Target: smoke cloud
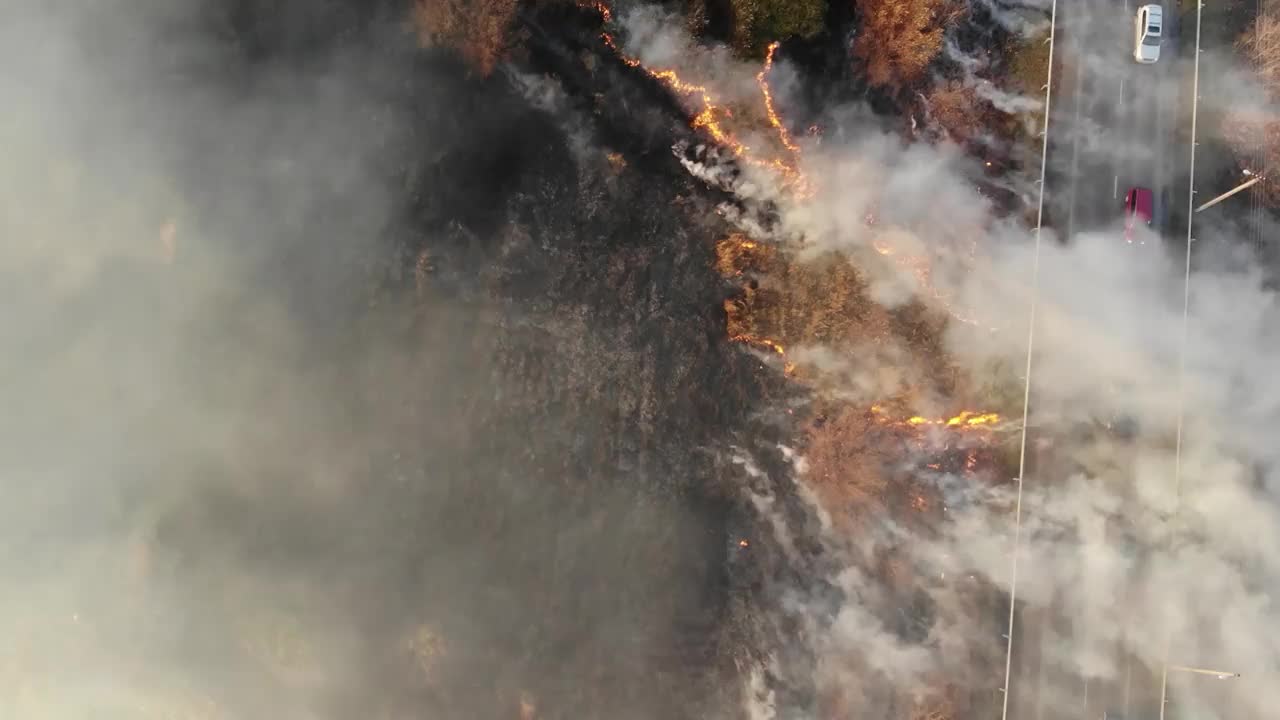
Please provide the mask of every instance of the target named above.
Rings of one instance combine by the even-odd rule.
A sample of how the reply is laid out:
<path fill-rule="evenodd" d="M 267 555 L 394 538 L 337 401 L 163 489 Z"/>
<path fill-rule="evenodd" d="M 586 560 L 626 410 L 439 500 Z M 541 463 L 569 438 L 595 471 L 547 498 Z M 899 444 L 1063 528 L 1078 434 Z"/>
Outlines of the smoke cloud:
<path fill-rule="evenodd" d="M 856 109 L 830 111 L 822 144 L 806 144 L 802 169 L 817 190 L 808 198 L 760 191 L 771 186 L 764 172 L 727 186 L 751 203 L 766 198 L 780 208 L 778 225 L 740 224 L 744 231 L 788 246 L 800 241 L 797 258 L 815 262 L 834 250 L 856 266 L 873 301 L 891 310 L 919 300 L 950 315 L 944 351 L 974 377 L 1010 367 L 1002 382 L 1022 386 L 1032 303 L 1036 306 L 1030 397 L 1034 470 L 1023 482 L 1019 602 L 1029 609 L 1058 612 L 1072 628 L 1045 649 L 1055 663 L 1089 679 L 1115 677 L 1117 644 L 1157 674 L 1167 655 L 1175 665 L 1226 667 L 1265 678 L 1278 668 L 1277 617 L 1270 601 L 1280 579 L 1269 555 L 1280 521 L 1275 512 L 1275 451 L 1270 437 L 1279 409 L 1268 369 L 1280 361 L 1274 330 L 1280 306 L 1253 258 L 1230 239 L 1231 225 L 1197 218 L 1197 250 L 1184 321 L 1184 244 L 1175 238 L 1166 245 L 1150 233 L 1131 246 L 1116 232 L 1091 231 L 1060 239 L 1046 229 L 1036 246 L 1032 227 L 1002 218 L 977 187 L 975 163 L 951 147 L 907 142 L 864 120 Z M 845 560 L 828 578 L 843 599 L 834 612 L 823 603 L 790 607 L 814 623 L 809 632 L 823 683 L 842 688 L 847 707 L 872 716 L 892 710 L 889 694 L 873 692 L 885 682 L 909 696 L 933 675 L 999 688 L 1002 676 L 969 676 L 970 655 L 993 626 L 973 622 L 974 614 L 993 611 L 964 606 L 966 594 L 947 581 L 922 585 L 933 609 L 924 641 L 895 628 L 883 577 L 863 571 L 879 550 L 906 547 L 921 576 L 964 578 L 1006 590 L 1010 580 L 1015 482 L 985 486 L 955 475 L 914 471 L 918 482 L 942 484 L 949 507 L 946 521 L 923 530 L 893 524 L 848 538 L 835 529 L 828 539 Z M 865 348 L 805 346 L 788 355 L 832 384 L 823 391 L 868 404 L 901 391 L 900 383 L 874 381 L 896 363 L 896 353 L 868 337 Z M 1266 682 L 1241 682 L 1230 689 L 1234 711 L 1261 718 L 1276 701 Z M 1215 696 L 1196 684 L 1175 682 L 1180 704 L 1208 707 Z M 1123 417 L 1138 429 L 1126 440 L 1096 429 Z M 1007 108 L 1014 113 L 1037 109 L 1029 103 Z M 699 164 L 700 178 L 716 175 Z"/>
<path fill-rule="evenodd" d="M 5 551 L 0 622 L 12 640 L 0 671 L 0 699 L 16 718 L 77 718 L 139 711 L 204 717 L 787 717 L 789 713 L 895 717 L 939 687 L 991 690 L 1001 682 L 1017 480 L 946 465 L 938 455 L 1014 453 L 1020 434 L 1021 384 L 1029 380 L 1032 466 L 1022 483 L 1019 603 L 1067 619 L 1060 641 L 1046 645 L 1056 663 L 1089 678 L 1116 674 L 1116 646 L 1158 671 L 1171 637 L 1170 658 L 1269 678 L 1279 664 L 1275 425 L 1280 391 L 1270 379 L 1280 360 L 1279 303 L 1229 228 L 1204 221 L 1184 316 L 1182 247 L 1128 244 L 1101 230 L 1062 239 L 1003 216 L 978 183 L 980 164 L 949 144 L 917 144 L 888 131 L 862 107 L 829 108 L 822 138 L 797 140 L 811 194 L 780 181 L 770 168 L 731 160 L 731 153 L 681 144 L 670 154 L 625 151 L 682 138 L 666 108 L 652 109 L 652 89 L 512 70 L 474 79 L 441 51 L 422 51 L 390 3 L 361 10 L 314 10 L 291 4 L 15 3 L 0 11 Z M 828 269 L 834 257 L 866 286 L 853 344 L 812 343 L 787 350 L 811 393 L 724 340 L 723 281 L 711 271 L 712 237 L 734 225 L 804 266 Z M 728 105 L 759 106 L 758 69 L 701 48 L 660 13 L 625 17 L 626 48 L 647 65 L 695 66 Z M 972 387 L 1015 399 L 987 441 L 955 441 L 935 428 L 904 441 L 863 409 L 842 415 L 821 406 L 832 397 L 859 407 L 906 396 L 905 410 L 931 416 L 973 396 Z M 829 483 L 830 465 L 929 490 L 943 500 L 928 512 L 901 513 Z M 935 357 L 920 357 L 930 338 L 876 340 L 874 330 L 924 306 L 939 318 Z M 855 447 L 800 447 L 783 430 L 794 412 L 848 431 Z M 1262 718 L 1280 699 L 1272 682 L 1234 685 L 1236 708 Z M 1000 22 L 1032 32 L 1044 7 L 987 3 Z M 965 398 L 948 397 L 936 365 L 968 378 Z M 1037 106 L 992 86 L 988 101 L 1020 113 Z M 742 130 L 748 146 L 780 151 L 766 125 Z M 1188 705 L 1212 699 L 1188 683 L 1178 691 Z M 1021 377 L 1035 304 L 1031 378 Z M 779 107 L 793 69 L 780 63 Z M 1127 437 L 1099 426 L 1132 424 Z"/>

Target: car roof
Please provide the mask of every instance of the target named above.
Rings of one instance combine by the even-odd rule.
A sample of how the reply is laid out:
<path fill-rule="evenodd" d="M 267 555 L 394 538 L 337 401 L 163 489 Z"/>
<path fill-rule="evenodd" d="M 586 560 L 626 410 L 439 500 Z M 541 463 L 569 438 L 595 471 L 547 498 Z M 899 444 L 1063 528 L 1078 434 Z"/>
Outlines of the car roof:
<path fill-rule="evenodd" d="M 1153 213 L 1153 194 L 1150 189 L 1141 187 L 1134 187 L 1129 190 L 1133 197 L 1134 209 L 1139 212 L 1149 216 Z"/>
<path fill-rule="evenodd" d="M 1145 7 L 1150 18 L 1159 19 L 1162 17 L 1162 6 L 1157 4 L 1150 4 Z"/>

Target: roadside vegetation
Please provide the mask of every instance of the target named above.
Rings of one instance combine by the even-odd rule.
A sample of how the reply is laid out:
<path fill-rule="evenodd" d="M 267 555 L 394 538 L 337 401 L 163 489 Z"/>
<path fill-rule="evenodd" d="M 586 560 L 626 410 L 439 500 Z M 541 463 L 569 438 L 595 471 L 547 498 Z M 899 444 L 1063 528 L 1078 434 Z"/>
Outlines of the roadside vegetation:
<path fill-rule="evenodd" d="M 1048 75 L 1050 52 L 1044 37 L 1026 37 L 1012 36 L 1005 45 L 1005 53 L 1009 59 L 1007 80 L 1011 90 L 1030 95 L 1039 93 Z"/>
<path fill-rule="evenodd" d="M 1265 175 L 1273 168 L 1280 148 L 1280 119 L 1274 112 L 1275 104 L 1280 98 L 1280 4 L 1272 0 L 1265 0 L 1255 23 L 1241 31 L 1235 41 L 1235 47 L 1240 57 L 1251 66 L 1264 95 L 1251 103 L 1236 103 L 1231 105 L 1221 120 L 1222 136 L 1231 147 L 1241 166 Z M 1258 192 L 1269 206 L 1280 204 L 1280 185 L 1273 182 L 1260 184 Z"/>

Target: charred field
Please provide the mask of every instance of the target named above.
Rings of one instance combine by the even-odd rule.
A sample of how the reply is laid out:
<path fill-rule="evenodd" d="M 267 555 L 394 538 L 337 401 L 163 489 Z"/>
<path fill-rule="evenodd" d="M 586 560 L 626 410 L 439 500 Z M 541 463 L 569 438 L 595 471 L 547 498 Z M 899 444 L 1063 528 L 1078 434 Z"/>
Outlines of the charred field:
<path fill-rule="evenodd" d="M 484 76 L 445 48 L 420 48 L 398 2 L 199 2 L 157 17 L 104 5 L 88 51 L 104 58 L 106 86 L 130 98 L 95 130 L 146 139 L 179 213 L 147 194 L 144 227 L 176 222 L 177 253 L 159 268 L 150 255 L 111 262 L 69 293 L 51 299 L 14 277 L 24 301 L 84 332 L 79 340 L 115 360 L 93 366 L 93 395 L 33 411 L 72 442 L 98 449 L 95 491 L 72 491 L 81 463 L 29 448 L 9 460 L 63 487 L 35 524 L 20 501 L 10 511 L 26 550 L 80 558 L 86 546 L 110 549 L 90 562 L 103 585 L 67 590 L 32 568 L 24 578 L 76 609 L 72 652 L 132 688 L 128 699 L 84 700 L 95 709 L 140 706 L 198 717 L 669 718 L 739 717 L 749 666 L 765 665 L 778 710 L 795 714 L 842 707 L 819 692 L 802 622 L 785 609 L 796 602 L 832 615 L 842 599 L 818 521 L 791 481 L 790 447 L 812 446 L 824 473 L 852 462 L 889 486 L 857 512 L 909 516 L 940 501 L 893 463 L 907 431 L 880 427 L 876 415 L 812 397 L 770 354 L 732 340 L 733 308 L 746 308 L 754 328 L 796 327 L 813 297 L 758 301 L 769 293 L 718 268 L 735 197 L 688 174 L 673 146 L 706 153 L 707 137 L 663 84 L 622 60 L 602 40 L 599 10 L 555 3 L 518 9 L 521 49 L 503 70 Z M 824 275 L 786 269 L 799 287 L 846 287 L 836 311 L 859 319 L 828 334 L 884 331 L 930 352 L 938 321 L 919 306 L 869 312 L 855 271 L 834 269 Z M 878 603 L 902 640 L 924 642 L 931 613 L 891 554 L 865 558 L 865 571 L 899 578 Z M 65 365 L 65 339 L 32 331 L 30 364 L 11 370 L 30 381 L 28 402 L 87 383 L 80 364 Z M 76 154 L 85 194 L 110 193 L 137 157 L 129 143 L 100 143 L 87 131 Z M 32 678 L 61 654 L 42 616 L 24 623 L 19 662 Z M 937 393 L 961 396 L 945 358 L 923 362 Z M 990 451 L 947 446 L 938 463 L 998 465 Z M 19 710 L 50 687 L 31 679 L 8 699 Z M 915 700 L 884 691 L 877 705 L 906 713 Z M 112 60 L 140 36 L 148 40 L 121 66 Z M 817 491 L 842 503 L 843 479 Z M 49 539 L 65 522 L 76 534 Z"/>

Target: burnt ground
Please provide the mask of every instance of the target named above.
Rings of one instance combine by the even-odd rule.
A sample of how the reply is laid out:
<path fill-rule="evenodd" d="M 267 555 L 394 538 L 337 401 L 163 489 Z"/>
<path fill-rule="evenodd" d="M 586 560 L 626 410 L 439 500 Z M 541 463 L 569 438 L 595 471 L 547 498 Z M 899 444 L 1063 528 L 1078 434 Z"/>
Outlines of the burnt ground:
<path fill-rule="evenodd" d="M 143 687 L 177 685 L 211 701 L 223 717 L 515 718 L 526 701 L 537 718 L 739 718 L 742 668 L 766 649 L 779 650 L 784 676 L 772 679 L 785 718 L 814 712 L 814 672 L 795 619 L 777 611 L 786 590 L 820 610 L 840 605 L 810 518 L 793 495 L 776 443 L 793 443 L 793 428 L 777 414 L 796 387 L 742 346 L 727 342 L 724 300 L 735 292 L 715 270 L 715 243 L 729 232 L 714 209 L 727 198 L 687 177 L 671 147 L 698 145 L 685 114 L 657 82 L 604 51 L 596 13 L 558 4 L 520 11 L 525 48 L 513 74 L 479 77 L 446 51 L 417 48 L 396 2 L 257 0 L 193 3 L 147 19 L 148 27 L 96 34 L 91 50 L 109 59 L 142 40 L 144 63 L 119 67 L 113 82 L 137 100 L 111 121 L 136 126 L 161 156 L 182 212 L 178 259 L 170 266 L 122 260 L 48 313 L 50 331 L 30 343 L 34 367 L 56 357 L 67 336 L 87 336 L 106 360 L 93 364 L 92 393 L 37 413 L 77 460 L 9 453 L 8 460 L 77 481 L 87 465 L 104 478 L 92 491 L 63 487 L 16 548 L 49 559 L 119 540 L 128 581 L 80 589 L 99 658 Z M 138 149 L 102 140 L 129 134 L 107 124 L 85 138 L 85 160 L 109 187 Z M 799 553 L 787 558 L 743 491 L 776 497 Z M 886 607 L 902 640 L 919 642 L 929 611 Z M 750 478 L 729 447 L 747 452 L 766 475 Z M 562 94 L 549 108 L 530 99 L 548 85 Z"/>
<path fill-rule="evenodd" d="M 719 198 L 687 179 L 670 148 L 689 137 L 685 118 L 649 78 L 595 54 L 595 32 L 562 9 L 532 17 L 528 72 L 552 73 L 570 97 L 554 114 L 531 104 L 510 76 L 476 77 L 445 52 L 418 50 L 390 11 L 362 3 L 238 2 L 163 18 L 149 73 L 156 100 L 127 111 L 165 151 L 176 192 L 187 206 L 183 227 L 201 227 L 209 246 L 182 245 L 172 268 L 124 262 L 99 276 L 49 317 L 92 331 L 113 360 L 98 367 L 100 383 L 121 388 L 124 408 L 142 361 L 173 380 L 175 400 L 147 406 L 129 426 L 103 421 L 107 407 L 48 410 L 73 443 L 99 442 L 111 488 L 110 514 L 55 547 L 127 535 L 141 558 L 126 595 L 150 610 L 107 611 L 117 594 L 92 592 L 99 650 L 145 685 L 164 674 L 233 717 L 515 718 L 523 698 L 541 718 L 681 718 L 735 716 L 738 707 L 739 665 L 776 628 L 755 622 L 782 585 L 808 584 L 803 568 L 786 567 L 739 489 L 744 473 L 728 459 L 728 444 L 744 445 L 776 479 L 786 474 L 773 444 L 790 432 L 767 411 L 791 392 L 780 373 L 725 338 L 724 284 L 714 269 L 714 242 L 726 232 L 713 210 Z M 236 111 L 301 85 L 336 96 L 341 131 Z M 44 522 L 102 512 L 97 500 L 80 495 Z M 92 162 L 100 170 L 128 160 L 127 150 L 105 146 Z M 205 416 L 234 419 L 212 436 L 200 431 Z M 366 209 L 369 183 L 380 187 L 381 214 Z M 227 278 L 206 293 L 214 255 Z M 344 179 L 352 163 L 360 163 L 362 186 Z M 28 545 L 56 542 L 33 529 Z M 347 144 L 373 149 L 352 158 Z"/>

